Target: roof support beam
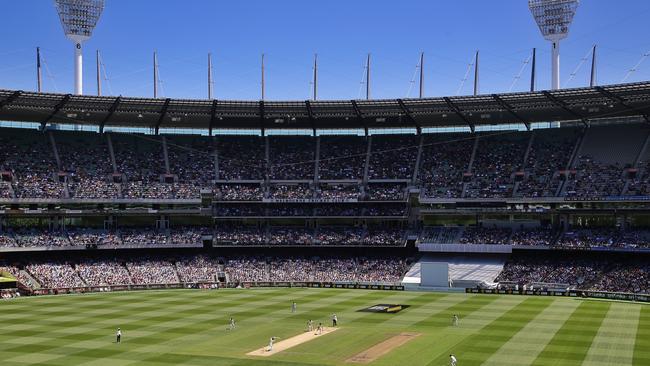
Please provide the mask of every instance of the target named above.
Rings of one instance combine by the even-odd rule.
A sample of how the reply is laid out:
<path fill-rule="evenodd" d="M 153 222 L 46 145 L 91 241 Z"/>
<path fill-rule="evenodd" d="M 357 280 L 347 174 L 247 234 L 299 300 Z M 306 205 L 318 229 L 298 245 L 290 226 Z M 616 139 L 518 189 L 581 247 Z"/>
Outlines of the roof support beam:
<path fill-rule="evenodd" d="M 308 99 L 305 103 L 308 116 L 309 119 L 312 127 L 313 132 L 313 136 L 316 136 L 316 129 L 315 120 L 313 112 L 310 101 Z"/>
<path fill-rule="evenodd" d="M 111 118 L 118 107 L 121 101 L 121 96 L 118 96 L 112 104 L 108 111 L 108 113 L 104 119 L 100 122 L 99 131 L 99 132 L 103 134 L 106 123 L 108 123 Z"/>
<path fill-rule="evenodd" d="M 454 111 L 456 115 L 460 118 L 469 126 L 472 133 L 476 132 L 475 131 L 475 126 L 462 112 L 448 97 L 443 97 L 444 100 L 448 106 L 450 108 Z"/>
<path fill-rule="evenodd" d="M 516 119 L 521 123 L 522 123 L 526 126 L 527 130 L 531 130 L 531 125 L 529 121 L 523 118 L 518 114 L 517 114 L 511 106 L 500 97 L 496 94 L 492 94 L 493 99 L 500 105 L 505 109 Z"/>
<path fill-rule="evenodd" d="M 420 133 L 421 135 L 421 127 L 419 123 L 413 117 L 411 113 L 405 105 L 402 99 L 397 99 L 398 104 L 402 112 L 406 116 L 410 123 L 412 123 L 416 128 L 418 136 Z"/>
<path fill-rule="evenodd" d="M 66 94 L 57 104 L 54 108 L 52 112 L 46 119 L 41 122 L 41 130 L 44 130 L 48 122 L 66 105 L 70 99 L 72 95 L 70 94 Z"/>
<path fill-rule="evenodd" d="M 259 103 L 259 109 L 260 127 L 262 135 L 263 136 L 267 135 L 265 133 L 265 105 L 263 100 L 262 99 Z"/>
<path fill-rule="evenodd" d="M 542 91 L 542 94 L 548 98 L 551 102 L 558 106 L 577 119 L 581 120 L 585 126 L 588 126 L 588 121 L 585 117 L 569 108 L 567 104 L 547 91 Z"/>
<path fill-rule="evenodd" d="M 650 123 L 650 116 L 644 111 L 638 108 L 628 105 L 625 100 L 621 97 L 607 90 L 600 86 L 593 87 L 600 93 L 606 97 L 616 102 L 627 109 L 640 114 L 644 119 L 648 123 Z"/>
<path fill-rule="evenodd" d="M 216 113 L 218 101 L 216 99 L 212 101 L 211 111 L 210 113 L 209 132 L 209 136 L 213 136 L 213 131 L 216 120 Z"/>
<path fill-rule="evenodd" d="M 170 98 L 166 98 L 160 113 L 159 116 L 157 123 L 155 127 L 155 135 L 159 135 L 159 129 L 162 123 L 165 116 L 166 116 L 169 105 L 171 100 Z"/>
<path fill-rule="evenodd" d="M 363 126 L 365 133 L 366 136 L 368 136 L 368 127 L 366 123 L 362 113 L 359 108 L 356 101 L 351 99 L 351 103 L 354 111 L 356 115 L 358 121 L 361 126 Z"/>
<path fill-rule="evenodd" d="M 22 92 L 20 91 L 16 91 L 14 92 L 4 100 L 0 101 L 0 110 L 2 110 L 6 105 L 10 104 L 20 96 Z"/>

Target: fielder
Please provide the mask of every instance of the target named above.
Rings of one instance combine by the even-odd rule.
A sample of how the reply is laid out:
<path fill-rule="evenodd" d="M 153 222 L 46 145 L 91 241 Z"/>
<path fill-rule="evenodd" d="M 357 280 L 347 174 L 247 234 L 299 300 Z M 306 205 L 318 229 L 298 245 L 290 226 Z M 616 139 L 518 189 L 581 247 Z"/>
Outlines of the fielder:
<path fill-rule="evenodd" d="M 458 327 L 459 325 L 459 318 L 457 314 L 454 314 L 452 318 L 452 324 L 454 327 Z"/>
<path fill-rule="evenodd" d="M 316 331 L 315 335 L 321 335 L 323 330 L 323 328 L 322 323 L 319 323 L 317 328 Z"/>
<path fill-rule="evenodd" d="M 230 319 L 229 330 L 234 330 L 236 327 L 235 321 L 231 316 Z"/>
<path fill-rule="evenodd" d="M 121 334 L 122 336 L 121 328 L 118 328 L 116 334 L 116 343 L 121 343 Z"/>
<path fill-rule="evenodd" d="M 293 313 L 295 313 L 297 309 L 297 305 L 296 302 L 292 302 L 291 311 Z"/>
<path fill-rule="evenodd" d="M 312 332 L 313 330 L 313 321 L 310 319 L 307 323 L 307 330 L 308 332 Z"/>
<path fill-rule="evenodd" d="M 456 355 L 450 354 L 450 366 L 457 366 L 457 360 L 455 356 Z"/>

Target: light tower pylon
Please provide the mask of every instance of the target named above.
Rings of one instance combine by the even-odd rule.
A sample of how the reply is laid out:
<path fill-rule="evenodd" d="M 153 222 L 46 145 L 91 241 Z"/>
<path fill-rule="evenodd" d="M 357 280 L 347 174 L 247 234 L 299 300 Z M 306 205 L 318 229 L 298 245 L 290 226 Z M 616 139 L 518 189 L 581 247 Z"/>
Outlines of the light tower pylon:
<path fill-rule="evenodd" d="M 75 47 L 74 62 L 74 94 L 79 95 L 83 93 L 83 66 L 82 43 L 90 38 L 104 8 L 104 0 L 55 0 L 55 5 L 64 31 L 67 38 L 74 42 Z"/>
<path fill-rule="evenodd" d="M 551 89 L 555 90 L 560 88 L 560 41 L 568 36 L 569 28 L 571 24 L 577 8 L 579 4 L 579 0 L 529 0 L 529 8 L 544 38 L 551 42 L 552 49 L 551 52 L 552 75 L 551 84 Z"/>

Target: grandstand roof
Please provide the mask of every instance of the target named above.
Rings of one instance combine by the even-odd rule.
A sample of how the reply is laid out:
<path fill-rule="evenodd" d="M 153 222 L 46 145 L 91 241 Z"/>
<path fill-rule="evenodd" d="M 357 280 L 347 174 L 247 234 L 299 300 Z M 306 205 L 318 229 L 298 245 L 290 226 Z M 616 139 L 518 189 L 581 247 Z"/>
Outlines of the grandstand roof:
<path fill-rule="evenodd" d="M 0 90 L 0 120 L 48 123 L 95 125 L 102 129 L 106 126 L 141 127 L 150 128 L 215 129 L 300 129 L 413 128 L 467 126 L 491 125 L 509 123 L 528 124 L 538 122 L 581 120 L 642 115 L 647 121 L 650 114 L 650 82 L 547 91 L 413 99 L 301 101 L 262 101 L 162 99 L 41 93 L 25 91 Z"/>

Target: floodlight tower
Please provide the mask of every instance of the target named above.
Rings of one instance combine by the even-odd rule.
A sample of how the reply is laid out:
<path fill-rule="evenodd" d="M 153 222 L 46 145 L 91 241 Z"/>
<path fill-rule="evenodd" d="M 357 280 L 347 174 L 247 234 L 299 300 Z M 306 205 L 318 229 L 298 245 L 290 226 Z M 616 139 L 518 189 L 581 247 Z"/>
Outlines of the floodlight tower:
<path fill-rule="evenodd" d="M 552 42 L 552 90 L 560 89 L 560 76 L 559 71 L 560 67 L 559 48 L 559 41 L 567 37 L 569 31 L 569 27 L 572 21 L 580 0 L 529 0 L 529 8 L 542 34 L 545 39 Z"/>
<path fill-rule="evenodd" d="M 97 23 L 104 8 L 104 0 L 55 0 L 55 5 L 62 25 L 67 38 L 74 42 L 75 46 L 75 76 L 74 93 L 78 95 L 83 94 L 82 69 L 82 43 L 90 38 L 93 30 Z"/>

